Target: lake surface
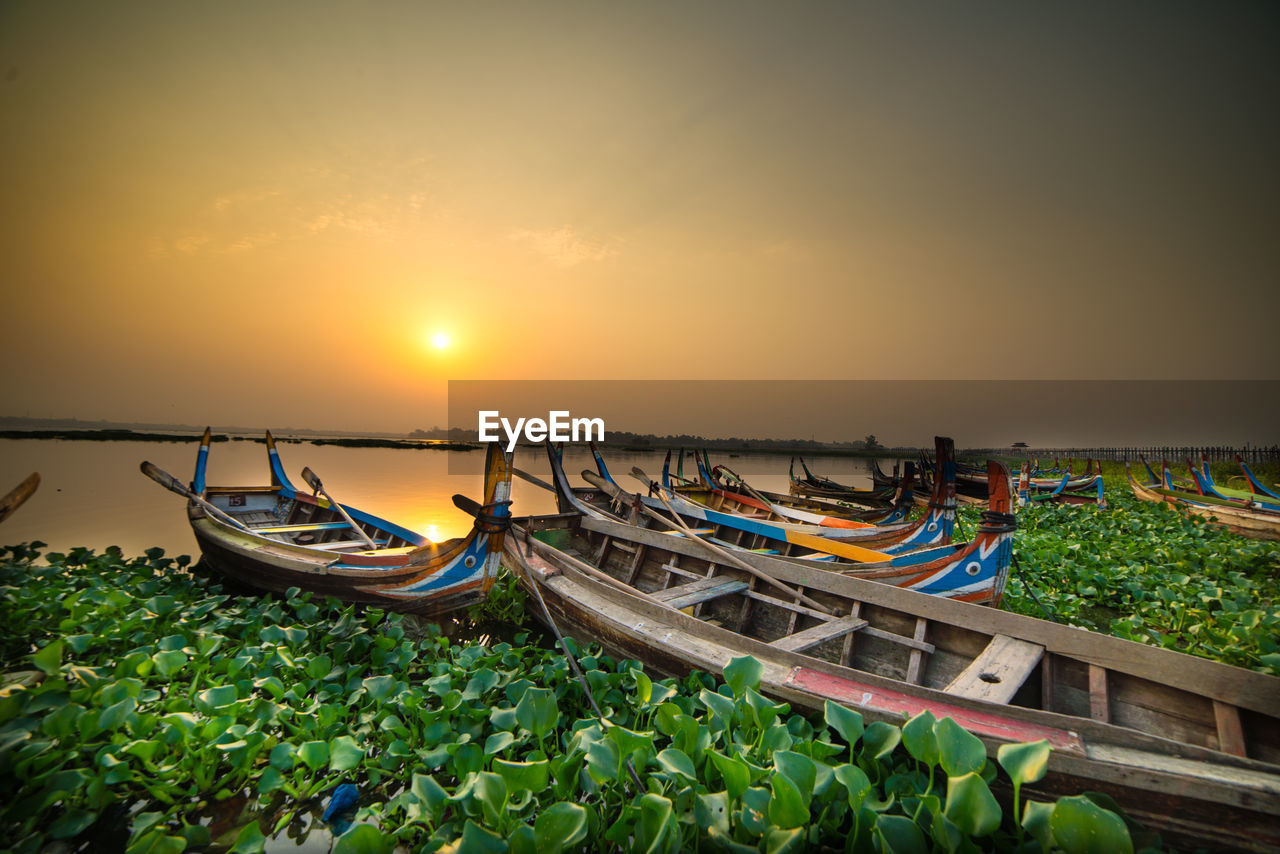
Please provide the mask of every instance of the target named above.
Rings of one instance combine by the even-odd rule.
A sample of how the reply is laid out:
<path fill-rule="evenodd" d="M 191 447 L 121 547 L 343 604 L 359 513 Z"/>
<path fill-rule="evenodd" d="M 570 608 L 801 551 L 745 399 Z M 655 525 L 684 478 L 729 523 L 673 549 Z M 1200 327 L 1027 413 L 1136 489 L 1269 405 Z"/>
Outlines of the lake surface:
<path fill-rule="evenodd" d="M 82 545 L 98 551 L 115 544 L 129 556 L 158 545 L 169 555 L 198 554 L 181 497 L 167 491 L 140 473 L 138 464 L 147 459 L 187 484 L 191 478 L 199 440 L 193 435 L 191 443 L 0 439 L 0 492 L 6 492 L 33 470 L 43 478 L 38 492 L 0 527 L 0 543 L 9 544 L 41 540 L 56 552 Z M 336 499 L 439 540 L 462 535 L 471 527 L 471 519 L 452 505 L 455 492 L 479 499 L 484 452 L 318 446 L 308 443 L 277 442 L 286 473 L 302 487 L 301 468 L 309 465 Z M 210 485 L 256 485 L 270 482 L 265 445 L 251 440 L 213 443 L 207 477 Z M 751 454 L 738 457 L 712 453 L 712 461 L 738 471 L 759 489 L 787 491 L 789 454 Z M 636 465 L 656 480 L 660 475 L 665 452 L 605 451 L 604 456 L 614 477 L 625 487 L 642 488 L 628 473 Z M 851 485 L 865 487 L 871 484 L 869 461 L 860 458 L 818 457 L 807 460 L 812 471 Z M 517 477 L 513 481 L 513 511 L 517 514 L 555 513 L 553 495 Z M 515 466 L 548 479 L 550 469 L 543 450 L 522 447 L 516 450 Z M 570 446 L 566 451 L 566 470 L 574 484 L 585 484 L 579 472 L 594 468 L 587 446 Z"/>

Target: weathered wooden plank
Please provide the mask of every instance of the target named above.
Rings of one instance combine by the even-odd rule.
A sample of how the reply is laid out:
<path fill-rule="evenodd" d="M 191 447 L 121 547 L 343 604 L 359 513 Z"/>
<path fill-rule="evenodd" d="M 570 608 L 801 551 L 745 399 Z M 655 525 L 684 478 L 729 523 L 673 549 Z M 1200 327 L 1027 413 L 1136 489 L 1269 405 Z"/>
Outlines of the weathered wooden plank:
<path fill-rule="evenodd" d="M 1247 755 L 1245 740 L 1238 709 L 1234 706 L 1217 701 L 1213 703 L 1219 742 L 1219 749 L 1224 752 L 1243 757 Z"/>
<path fill-rule="evenodd" d="M 920 684 L 924 654 L 922 650 L 912 649 L 910 653 L 909 662 L 906 676 L 906 680 L 913 684 Z M 917 618 L 913 638 L 917 641 L 924 641 L 928 625 L 928 621 L 922 618 Z"/>
<path fill-rule="evenodd" d="M 746 590 L 748 586 L 747 582 L 737 579 L 718 577 L 712 577 L 672 587 L 651 594 L 652 598 L 662 602 L 678 610 L 699 603 Z"/>
<path fill-rule="evenodd" d="M 1044 654 L 1045 648 L 1041 645 L 1000 634 L 996 634 L 983 652 L 970 663 L 944 690 L 948 693 L 986 701 L 1007 704 L 1037 666 Z"/>
<path fill-rule="evenodd" d="M 1088 667 L 1089 676 L 1090 716 L 1095 720 L 1106 723 L 1110 721 L 1110 704 L 1106 668 L 1090 663 Z"/>
<path fill-rule="evenodd" d="M 849 616 L 830 620 L 772 641 L 769 645 L 778 649 L 796 652 L 809 648 L 825 641 L 830 640 L 866 627 L 868 622 L 863 619 Z"/>
<path fill-rule="evenodd" d="M 350 524 L 344 521 L 331 522 L 265 526 L 252 529 L 257 533 L 288 533 L 308 531 L 333 530 L 351 528 Z"/>

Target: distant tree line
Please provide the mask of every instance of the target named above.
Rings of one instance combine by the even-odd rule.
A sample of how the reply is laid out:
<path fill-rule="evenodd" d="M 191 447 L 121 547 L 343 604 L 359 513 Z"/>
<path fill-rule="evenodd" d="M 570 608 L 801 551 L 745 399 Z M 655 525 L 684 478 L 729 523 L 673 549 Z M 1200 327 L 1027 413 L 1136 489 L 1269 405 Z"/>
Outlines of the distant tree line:
<path fill-rule="evenodd" d="M 863 439 L 846 442 L 821 442 L 811 439 L 768 439 L 735 437 L 711 439 L 701 436 L 689 434 L 658 435 L 650 433 L 637 433 L 620 430 L 606 430 L 603 446 L 717 448 L 777 450 L 875 450 L 883 447 L 872 433 Z M 459 442 L 478 442 L 478 430 L 457 427 L 446 429 L 435 426 L 429 430 L 417 429 L 408 434 L 408 438 L 414 440 L 443 440 Z"/>

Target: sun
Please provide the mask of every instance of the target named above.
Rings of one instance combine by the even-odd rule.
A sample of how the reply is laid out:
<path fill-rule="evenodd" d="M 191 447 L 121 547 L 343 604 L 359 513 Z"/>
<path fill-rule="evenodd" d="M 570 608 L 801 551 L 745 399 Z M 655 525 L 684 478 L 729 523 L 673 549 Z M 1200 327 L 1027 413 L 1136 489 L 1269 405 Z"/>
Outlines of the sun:
<path fill-rule="evenodd" d="M 431 335 L 430 341 L 433 347 L 438 350 L 443 350 L 448 348 L 451 343 L 451 338 L 448 333 L 441 331 L 437 331 Z"/>

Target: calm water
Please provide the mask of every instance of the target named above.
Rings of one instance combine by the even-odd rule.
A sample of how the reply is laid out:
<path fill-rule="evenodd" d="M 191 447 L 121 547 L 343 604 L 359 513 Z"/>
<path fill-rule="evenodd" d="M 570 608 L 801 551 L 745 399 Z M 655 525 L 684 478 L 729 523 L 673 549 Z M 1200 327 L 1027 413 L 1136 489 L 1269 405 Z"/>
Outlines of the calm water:
<path fill-rule="evenodd" d="M 0 440 L 0 492 L 6 492 L 32 471 L 39 471 L 43 480 L 37 493 L 0 526 L 0 542 L 11 544 L 39 539 L 58 552 L 82 545 L 97 550 L 116 544 L 129 556 L 159 545 L 170 555 L 195 554 L 196 545 L 186 520 L 185 501 L 139 473 L 139 463 L 147 459 L 185 483 L 191 479 L 198 439 L 189 443 L 68 441 L 64 440 Z M 282 442 L 277 445 L 286 471 L 300 486 L 302 466 L 310 466 L 337 500 L 383 517 L 440 541 L 460 535 L 470 529 L 470 520 L 451 503 L 455 492 L 479 499 L 484 452 L 341 447 Z M 233 440 L 212 445 L 207 480 L 212 485 L 255 485 L 269 482 L 265 444 Z M 745 455 L 736 458 L 712 454 L 713 463 L 724 464 L 744 475 L 756 488 L 786 492 L 789 455 Z M 604 454 L 612 474 L 625 486 L 640 486 L 628 473 L 634 465 L 659 478 L 665 452 L 610 452 Z M 820 457 L 808 461 L 812 471 L 855 486 L 870 486 L 870 465 L 863 459 Z M 516 477 L 513 481 L 513 511 L 518 514 L 555 512 L 553 495 Z M 584 485 L 579 472 L 593 468 L 588 448 L 572 445 L 566 453 L 566 468 L 572 482 Z M 515 466 L 547 478 L 550 471 L 543 450 L 518 448 Z"/>

